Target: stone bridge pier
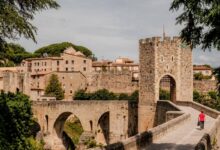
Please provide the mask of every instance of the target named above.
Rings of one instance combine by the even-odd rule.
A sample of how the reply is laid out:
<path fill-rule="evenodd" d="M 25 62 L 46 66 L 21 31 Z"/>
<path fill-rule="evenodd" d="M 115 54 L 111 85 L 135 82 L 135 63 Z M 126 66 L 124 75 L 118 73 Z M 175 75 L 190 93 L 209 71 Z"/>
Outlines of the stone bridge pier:
<path fill-rule="evenodd" d="M 66 120 L 70 115 L 75 115 L 80 121 L 84 131 L 85 132 L 92 134 L 97 142 L 106 145 L 120 141 L 125 139 L 135 134 L 136 130 L 135 120 L 136 116 L 135 109 L 131 109 L 132 104 L 127 101 L 95 101 L 91 100 L 89 101 L 62 101 L 40 102 L 33 102 L 32 107 L 34 116 L 39 124 L 41 128 L 41 132 L 45 136 L 44 138 L 47 144 L 51 145 L 52 147 L 60 144 L 62 140 L 61 140 L 63 132 L 63 127 Z"/>

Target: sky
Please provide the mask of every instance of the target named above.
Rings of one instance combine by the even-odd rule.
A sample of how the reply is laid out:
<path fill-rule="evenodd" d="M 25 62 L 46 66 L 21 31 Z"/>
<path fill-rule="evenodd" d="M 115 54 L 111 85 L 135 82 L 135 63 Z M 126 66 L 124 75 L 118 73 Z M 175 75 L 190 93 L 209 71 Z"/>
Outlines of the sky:
<path fill-rule="evenodd" d="M 37 39 L 37 43 L 23 38 L 15 42 L 20 44 L 29 51 L 32 52 L 40 47 L 55 43 L 67 41 L 77 45 L 81 45 L 86 47 L 93 51 L 94 54 L 100 59 L 108 59 L 113 60 L 119 57 L 128 57 L 138 62 L 139 48 L 138 44 L 139 39 L 155 36 L 162 36 L 163 32 L 163 24 L 167 36 L 178 36 L 182 26 L 175 24 L 175 18 L 178 16 L 179 12 L 170 12 L 169 9 L 172 0 L 57 0 L 61 7 L 57 10 L 48 10 L 40 12 L 36 14 L 33 23 L 38 29 L 36 37 Z M 193 60 L 194 64 L 209 64 L 215 67 L 220 66 L 220 51 L 215 50 L 203 52 L 200 48 L 193 49 Z"/>

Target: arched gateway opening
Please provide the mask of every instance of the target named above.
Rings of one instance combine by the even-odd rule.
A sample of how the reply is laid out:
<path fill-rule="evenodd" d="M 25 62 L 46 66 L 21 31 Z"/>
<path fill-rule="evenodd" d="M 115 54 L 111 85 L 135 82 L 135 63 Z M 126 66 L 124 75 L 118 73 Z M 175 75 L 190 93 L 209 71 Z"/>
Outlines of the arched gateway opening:
<path fill-rule="evenodd" d="M 162 77 L 159 84 L 160 84 L 159 89 L 159 100 L 171 100 L 173 102 L 177 101 L 176 100 L 176 83 L 174 79 L 174 78 L 169 75 L 166 75 Z"/>
<path fill-rule="evenodd" d="M 77 146 L 79 142 L 79 139 L 81 135 L 83 132 L 83 128 L 80 121 L 77 116 L 76 116 L 70 112 L 65 112 L 61 114 L 60 114 L 58 118 L 56 120 L 54 124 L 54 129 L 58 137 L 62 140 L 62 144 L 64 145 L 66 149 L 69 149 L 74 150 Z"/>

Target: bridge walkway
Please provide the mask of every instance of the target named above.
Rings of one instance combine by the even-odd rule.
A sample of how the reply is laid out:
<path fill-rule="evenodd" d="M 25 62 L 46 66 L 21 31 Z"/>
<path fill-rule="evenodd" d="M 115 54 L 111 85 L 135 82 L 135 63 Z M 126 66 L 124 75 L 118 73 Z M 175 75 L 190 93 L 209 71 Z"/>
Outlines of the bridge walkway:
<path fill-rule="evenodd" d="M 202 130 L 201 131 L 197 125 L 198 117 L 198 116 L 200 112 L 197 110 L 190 107 L 180 106 L 179 107 L 180 109 L 185 112 L 190 114 L 191 115 L 189 119 L 181 125 L 176 127 L 175 129 L 168 133 L 163 136 L 155 141 L 145 149 L 148 150 L 193 150 L 195 146 L 200 140 L 204 134 L 205 133 L 207 133 L 211 128 L 214 125 L 215 119 L 206 115 L 205 128 Z"/>

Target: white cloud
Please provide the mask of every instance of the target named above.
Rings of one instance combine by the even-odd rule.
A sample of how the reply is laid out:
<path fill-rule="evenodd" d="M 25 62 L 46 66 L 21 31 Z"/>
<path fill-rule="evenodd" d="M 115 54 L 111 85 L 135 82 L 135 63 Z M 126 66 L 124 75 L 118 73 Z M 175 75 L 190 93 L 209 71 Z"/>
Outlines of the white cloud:
<path fill-rule="evenodd" d="M 32 51 L 42 46 L 57 42 L 68 41 L 88 47 L 100 58 L 106 58 L 113 59 L 119 56 L 126 56 L 136 60 L 138 60 L 138 43 L 139 39 L 154 36 L 162 36 L 162 28 L 164 23 L 167 35 L 173 36 L 178 34 L 181 28 L 181 27 L 175 25 L 175 17 L 179 14 L 168 11 L 172 0 L 110 0 L 91 0 L 87 1 L 79 0 L 58 0 L 61 6 L 61 8 L 57 10 L 48 10 L 37 14 L 34 23 L 38 28 L 38 36 L 37 34 L 38 45 L 29 40 L 22 39 L 18 42 L 30 51 Z M 206 53 L 201 53 L 198 51 L 194 51 L 194 63 L 207 63 L 216 66 L 219 64 L 219 60 L 220 54 L 214 51 L 214 55 Z"/>

